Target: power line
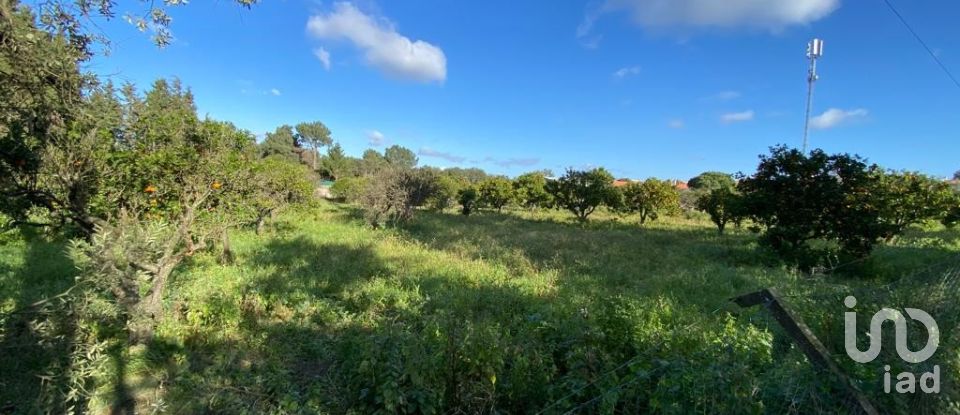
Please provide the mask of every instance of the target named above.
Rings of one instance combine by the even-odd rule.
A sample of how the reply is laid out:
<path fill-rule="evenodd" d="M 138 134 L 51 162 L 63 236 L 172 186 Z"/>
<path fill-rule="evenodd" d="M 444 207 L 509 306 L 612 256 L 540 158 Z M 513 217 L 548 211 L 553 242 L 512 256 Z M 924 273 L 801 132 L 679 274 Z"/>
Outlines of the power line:
<path fill-rule="evenodd" d="M 951 72 L 927 44 L 922 39 L 891 3 L 889 0 L 883 0 L 888 7 L 913 36 L 952 81 L 960 89 L 960 82 Z"/>

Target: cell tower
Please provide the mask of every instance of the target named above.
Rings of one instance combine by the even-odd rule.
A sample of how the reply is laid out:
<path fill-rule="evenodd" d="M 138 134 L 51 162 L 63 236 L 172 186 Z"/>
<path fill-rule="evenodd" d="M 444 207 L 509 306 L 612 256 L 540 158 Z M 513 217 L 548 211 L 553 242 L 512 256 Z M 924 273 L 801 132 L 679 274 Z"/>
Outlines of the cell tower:
<path fill-rule="evenodd" d="M 815 38 L 808 43 L 807 50 L 807 56 L 810 62 L 808 74 L 808 89 L 804 130 L 803 137 L 803 153 L 806 154 L 808 145 L 808 135 L 814 85 L 818 78 L 816 71 L 816 67 L 817 59 L 822 56 L 823 42 L 821 39 Z"/>

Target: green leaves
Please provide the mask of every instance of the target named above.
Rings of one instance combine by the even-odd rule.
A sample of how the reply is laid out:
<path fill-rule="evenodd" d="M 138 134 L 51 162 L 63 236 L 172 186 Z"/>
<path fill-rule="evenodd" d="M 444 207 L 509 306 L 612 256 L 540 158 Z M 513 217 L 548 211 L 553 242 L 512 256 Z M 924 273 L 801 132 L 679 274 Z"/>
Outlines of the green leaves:
<path fill-rule="evenodd" d="M 680 199 L 678 191 L 670 181 L 651 178 L 641 182 L 634 182 L 627 185 L 623 191 L 623 210 L 640 213 L 640 224 L 646 223 L 647 219 L 656 220 L 660 214 L 677 214 L 680 210 Z"/>
<path fill-rule="evenodd" d="M 581 221 L 586 221 L 590 214 L 599 206 L 605 204 L 614 206 L 618 205 L 618 193 L 612 184 L 613 176 L 606 170 L 602 168 L 597 168 L 587 171 L 568 169 L 563 177 L 555 181 L 550 182 L 547 187 L 548 192 L 552 195 L 557 205 L 566 209 L 574 214 Z"/>
<path fill-rule="evenodd" d="M 495 208 L 499 211 L 506 205 L 515 199 L 515 194 L 512 182 L 508 179 L 504 177 L 494 177 L 481 182 L 478 187 L 479 201 L 481 204 Z"/>

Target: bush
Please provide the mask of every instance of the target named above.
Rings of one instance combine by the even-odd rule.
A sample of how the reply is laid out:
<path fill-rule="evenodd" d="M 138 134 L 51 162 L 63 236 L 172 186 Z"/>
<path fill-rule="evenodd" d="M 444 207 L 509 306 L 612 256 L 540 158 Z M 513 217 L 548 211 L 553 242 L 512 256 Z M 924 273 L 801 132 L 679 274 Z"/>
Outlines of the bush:
<path fill-rule="evenodd" d="M 429 199 L 428 204 L 434 209 L 441 212 L 450 207 L 455 203 L 459 192 L 466 184 L 463 180 L 448 174 L 441 174 L 436 180 L 436 191 Z"/>
<path fill-rule="evenodd" d="M 436 176 L 432 171 L 419 169 L 408 169 L 401 167 L 389 167 L 381 170 L 370 178 L 359 199 L 360 204 L 364 210 L 366 219 L 371 226 L 378 228 L 386 224 L 395 224 L 408 221 L 412 218 L 415 207 L 424 205 L 429 198 L 436 193 Z"/>
<path fill-rule="evenodd" d="M 477 190 L 473 187 L 467 187 L 459 191 L 457 196 L 458 202 L 462 207 L 461 213 L 465 216 L 469 216 L 472 212 L 476 204 L 479 197 Z"/>
<path fill-rule="evenodd" d="M 335 181 L 330 190 L 334 196 L 345 201 L 353 203 L 358 201 L 368 185 L 369 181 L 368 177 L 346 177 Z"/>

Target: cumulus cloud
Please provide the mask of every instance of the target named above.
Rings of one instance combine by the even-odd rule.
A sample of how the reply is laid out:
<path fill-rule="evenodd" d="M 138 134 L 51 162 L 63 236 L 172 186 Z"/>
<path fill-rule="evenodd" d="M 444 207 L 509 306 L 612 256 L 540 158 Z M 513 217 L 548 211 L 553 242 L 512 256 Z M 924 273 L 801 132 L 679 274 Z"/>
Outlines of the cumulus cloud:
<path fill-rule="evenodd" d="M 331 65 L 330 54 L 325 48 L 320 47 L 313 50 L 314 55 L 322 64 L 326 70 L 330 70 Z"/>
<path fill-rule="evenodd" d="M 455 155 L 447 152 L 443 152 L 432 149 L 428 147 L 421 147 L 418 152 L 418 155 L 426 157 L 430 157 L 443 159 L 455 163 L 461 163 L 467 159 L 464 157 Z"/>
<path fill-rule="evenodd" d="M 686 126 L 685 125 L 684 121 L 681 119 L 671 119 L 673 120 L 669 120 L 667 124 L 669 128 L 676 129 L 682 129 Z"/>
<path fill-rule="evenodd" d="M 348 2 L 335 3 L 332 12 L 311 16 L 307 23 L 307 32 L 320 39 L 331 40 L 346 39 L 362 50 L 368 63 L 390 76 L 398 78 L 422 82 L 446 81 L 446 56 L 440 48 L 422 40 L 413 40 L 398 33 L 393 23 L 386 19 L 365 14 Z"/>
<path fill-rule="evenodd" d="M 687 28 L 750 28 L 777 31 L 789 26 L 806 24 L 826 17 L 839 7 L 841 0 L 645 0 L 606 0 L 589 10 L 577 30 L 578 39 L 588 38 L 597 20 L 604 14 L 622 11 L 628 13 L 636 24 L 646 29 Z"/>
<path fill-rule="evenodd" d="M 275 88 L 273 88 L 269 91 L 271 95 L 275 96 L 279 96 L 281 95 L 281 91 Z"/>
<path fill-rule="evenodd" d="M 724 123 L 731 123 L 749 121 L 753 119 L 755 114 L 754 110 L 747 110 L 747 111 L 728 113 L 721 115 L 721 121 Z"/>
<path fill-rule="evenodd" d="M 384 134 L 376 130 L 372 130 L 367 132 L 368 143 L 370 146 L 377 147 L 381 146 L 386 143 L 386 138 Z"/>
<path fill-rule="evenodd" d="M 811 117 L 810 124 L 811 128 L 818 129 L 828 129 L 850 121 L 863 118 L 868 115 L 868 110 L 860 108 L 850 110 L 846 110 L 834 108 L 830 108 L 823 113 L 812 118 Z"/>
<path fill-rule="evenodd" d="M 624 67 L 617 70 L 613 73 L 614 78 L 622 79 L 631 76 L 638 75 L 641 70 L 641 66 L 632 66 L 628 67 Z"/>

